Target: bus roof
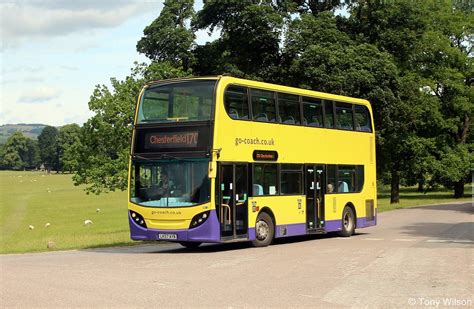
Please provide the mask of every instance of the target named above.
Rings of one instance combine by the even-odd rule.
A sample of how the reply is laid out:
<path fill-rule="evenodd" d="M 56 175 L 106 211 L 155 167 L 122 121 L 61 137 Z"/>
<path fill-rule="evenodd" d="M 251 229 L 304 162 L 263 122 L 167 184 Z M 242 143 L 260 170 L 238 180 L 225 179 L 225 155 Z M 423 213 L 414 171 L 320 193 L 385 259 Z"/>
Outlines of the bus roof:
<path fill-rule="evenodd" d="M 234 84 L 244 86 L 249 86 L 265 90 L 278 91 L 298 95 L 321 98 L 322 99 L 330 99 L 343 102 L 347 102 L 370 106 L 370 102 L 368 100 L 352 97 L 322 92 L 306 89 L 270 83 L 239 78 L 224 74 L 225 75 L 192 77 L 169 79 L 163 80 L 151 81 L 146 83 L 145 87 L 149 87 L 158 84 L 169 82 L 187 81 L 196 80 L 217 80 L 225 82 L 227 84 Z"/>

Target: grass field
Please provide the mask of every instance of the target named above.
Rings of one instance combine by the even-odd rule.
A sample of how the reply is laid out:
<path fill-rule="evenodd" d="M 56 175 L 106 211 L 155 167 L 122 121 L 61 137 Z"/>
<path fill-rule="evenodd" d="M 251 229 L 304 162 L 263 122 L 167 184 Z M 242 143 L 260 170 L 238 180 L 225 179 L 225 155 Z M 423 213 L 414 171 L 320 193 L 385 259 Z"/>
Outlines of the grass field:
<path fill-rule="evenodd" d="M 82 187 L 77 187 L 72 184 L 71 175 L 54 174 L 48 175 L 38 172 L 22 172 L 0 171 L 0 253 L 13 253 L 47 251 L 47 244 L 50 240 L 55 243 L 55 250 L 74 249 L 129 244 L 135 243 L 129 239 L 129 231 L 127 218 L 126 192 L 115 192 L 98 196 L 85 194 Z M 389 205 L 389 191 L 381 187 L 379 195 L 379 212 L 404 207 L 440 203 L 452 201 L 452 192 L 442 191 L 432 192 L 425 195 L 417 192 L 411 188 L 402 188 L 401 193 L 401 203 L 396 206 Z M 470 201 L 472 189 L 470 184 L 466 189 L 466 197 L 460 200 Z M 92 220 L 94 224 L 84 225 L 84 220 Z M 45 227 L 46 223 L 50 223 L 50 227 Z M 35 229 L 28 229 L 31 224 Z M 100 212 L 95 211 L 100 207 Z"/>
<path fill-rule="evenodd" d="M 0 253 L 26 252 L 47 250 L 47 241 L 53 241 L 58 250 L 130 243 L 127 215 L 126 192 L 116 192 L 98 196 L 85 194 L 83 188 L 74 186 L 71 179 L 71 175 L 46 175 L 40 172 L 20 172 L 0 171 L 0 193 L 1 199 L 0 212 L 1 238 Z M 85 226 L 84 220 L 92 220 L 93 224 Z M 30 230 L 28 225 L 33 225 L 34 229 Z M 45 227 L 45 223 L 50 223 L 49 227 Z M 100 212 L 95 211 L 100 207 Z"/>

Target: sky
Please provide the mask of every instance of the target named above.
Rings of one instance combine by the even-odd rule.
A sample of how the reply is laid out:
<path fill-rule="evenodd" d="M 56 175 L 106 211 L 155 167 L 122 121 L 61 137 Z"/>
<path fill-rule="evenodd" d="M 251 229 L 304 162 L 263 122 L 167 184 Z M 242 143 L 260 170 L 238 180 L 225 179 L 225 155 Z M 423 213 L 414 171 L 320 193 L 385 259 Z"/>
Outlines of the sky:
<path fill-rule="evenodd" d="M 0 112 L 0 124 L 27 123 L 39 123 L 56 126 L 72 123 L 82 124 L 93 115 L 88 108 L 88 102 L 96 84 L 110 85 L 109 81 L 111 77 L 122 79 L 129 74 L 134 62 L 149 62 L 146 56 L 136 53 L 136 44 L 143 34 L 143 29 L 158 16 L 163 6 L 162 1 L 156 0 L 20 0 L 0 0 L 0 95 L 1 99 Z M 217 34 L 210 36 L 204 31 L 196 32 L 198 44 L 215 39 Z M 202 1 L 196 1 L 195 9 L 202 7 Z"/>

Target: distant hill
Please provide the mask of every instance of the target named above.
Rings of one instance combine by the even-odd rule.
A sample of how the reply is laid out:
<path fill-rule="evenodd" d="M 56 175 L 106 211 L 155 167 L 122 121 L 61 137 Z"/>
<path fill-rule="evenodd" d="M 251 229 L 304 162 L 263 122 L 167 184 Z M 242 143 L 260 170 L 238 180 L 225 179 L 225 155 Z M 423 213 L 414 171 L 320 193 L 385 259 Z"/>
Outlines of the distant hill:
<path fill-rule="evenodd" d="M 0 144 L 4 144 L 10 135 L 17 131 L 21 132 L 26 136 L 30 138 L 36 139 L 46 125 L 44 124 L 29 124 L 21 123 L 19 124 L 9 124 L 1 125 L 0 128 Z"/>

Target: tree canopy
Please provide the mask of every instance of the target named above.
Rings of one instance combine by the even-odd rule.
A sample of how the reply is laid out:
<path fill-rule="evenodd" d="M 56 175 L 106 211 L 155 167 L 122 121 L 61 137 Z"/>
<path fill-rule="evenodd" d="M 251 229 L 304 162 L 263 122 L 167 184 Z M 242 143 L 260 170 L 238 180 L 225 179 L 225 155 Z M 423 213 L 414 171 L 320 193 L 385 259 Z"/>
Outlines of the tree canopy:
<path fill-rule="evenodd" d="M 39 151 L 37 142 L 29 138 L 24 136 L 22 133 L 17 131 L 12 134 L 8 139 L 5 144 L 2 148 L 1 159 L 1 163 L 2 167 L 17 170 L 29 168 L 34 168 L 38 166 L 40 160 L 39 157 Z"/>
<path fill-rule="evenodd" d="M 440 184 L 455 189 L 455 196 L 462 196 L 464 184 L 468 179 L 473 161 L 472 111 L 474 102 L 472 54 L 474 22 L 472 9 L 461 2 L 417 2 L 406 0 L 387 2 L 367 0 L 347 3 L 342 1 L 292 0 L 206 1 L 200 11 L 194 12 L 192 0 L 166 0 L 162 11 L 152 23 L 144 29 L 144 36 L 137 42 L 137 51 L 147 56 L 152 62 L 148 65 L 136 65 L 124 80 L 111 79 L 112 87 L 96 86 L 88 105 L 95 114 L 81 129 L 78 169 L 75 179 L 77 184 L 89 184 L 88 190 L 95 193 L 126 188 L 127 163 L 135 103 L 141 87 L 147 80 L 196 75 L 215 75 L 227 73 L 237 76 L 368 99 L 373 105 L 377 135 L 377 159 L 379 178 L 392 187 L 392 202 L 398 202 L 398 187 L 403 184 L 418 184 L 426 190 Z M 195 42 L 196 31 L 219 32 L 219 39 L 200 45 Z M 337 14 L 335 9 L 343 9 L 343 14 Z"/>
<path fill-rule="evenodd" d="M 39 147 L 41 160 L 45 166 L 48 171 L 54 170 L 59 171 L 59 156 L 57 140 L 58 134 L 58 129 L 52 126 L 46 126 L 42 131 L 38 137 L 38 145 Z"/>
<path fill-rule="evenodd" d="M 128 159 L 130 154 L 130 144 L 135 107 L 141 88 L 146 81 L 189 76 L 190 73 L 179 67 L 167 62 L 156 62 L 148 66 L 136 63 L 130 75 L 122 81 L 112 78 L 111 80 L 112 88 L 102 85 L 97 85 L 89 100 L 89 108 L 96 114 L 86 122 L 81 129 L 80 136 L 80 142 L 77 146 L 77 171 L 73 178 L 76 185 L 87 184 L 87 192 L 97 193 L 119 190 L 125 190 L 127 186 Z"/>
<path fill-rule="evenodd" d="M 77 154 L 81 146 L 80 133 L 81 128 L 76 124 L 70 124 L 60 127 L 57 139 L 58 148 L 59 164 L 61 171 L 67 171 L 72 172 L 77 170 L 79 163 Z"/>
<path fill-rule="evenodd" d="M 193 61 L 193 55 L 191 52 L 191 48 L 194 44 L 195 37 L 194 33 L 190 28 L 190 22 L 194 15 L 193 0 L 173 0 L 175 1 L 165 0 L 163 8 L 158 18 L 154 20 L 151 24 L 144 29 L 144 36 L 137 42 L 137 50 L 145 55 L 153 61 L 166 61 L 171 63 L 176 66 L 183 66 L 186 70 Z"/>

